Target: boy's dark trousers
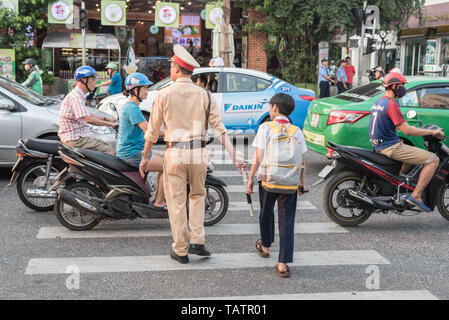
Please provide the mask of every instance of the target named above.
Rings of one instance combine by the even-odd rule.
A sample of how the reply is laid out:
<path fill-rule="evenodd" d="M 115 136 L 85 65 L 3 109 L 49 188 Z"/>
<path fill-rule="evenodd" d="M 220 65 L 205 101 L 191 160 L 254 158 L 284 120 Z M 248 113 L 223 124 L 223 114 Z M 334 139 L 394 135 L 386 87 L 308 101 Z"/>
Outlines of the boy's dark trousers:
<path fill-rule="evenodd" d="M 284 194 L 268 192 L 262 187 L 262 183 L 259 181 L 259 195 L 261 208 L 260 212 L 259 221 L 262 244 L 265 247 L 269 248 L 274 241 L 275 231 L 274 208 L 275 202 L 278 201 L 278 223 L 280 243 L 280 248 L 278 262 L 287 263 L 293 262 L 294 240 L 294 229 L 297 199 L 297 193 L 291 194 Z"/>

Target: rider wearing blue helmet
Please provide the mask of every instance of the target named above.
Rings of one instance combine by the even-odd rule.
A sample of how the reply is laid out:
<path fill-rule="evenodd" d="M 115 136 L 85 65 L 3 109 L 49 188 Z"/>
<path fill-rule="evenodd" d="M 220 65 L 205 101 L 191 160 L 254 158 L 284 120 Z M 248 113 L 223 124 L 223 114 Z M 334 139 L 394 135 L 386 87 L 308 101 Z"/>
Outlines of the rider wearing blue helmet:
<path fill-rule="evenodd" d="M 113 127 L 118 125 L 113 118 L 95 116 L 89 112 L 86 106 L 86 95 L 95 90 L 95 79 L 97 75 L 94 69 L 89 66 L 80 66 L 75 72 L 76 86 L 62 101 L 59 113 L 59 123 L 60 127 L 58 133 L 61 142 L 73 147 L 90 149 L 108 153 L 113 155 L 114 151 L 111 145 L 101 140 L 94 138 L 91 130 L 88 124 L 96 126 L 108 126 Z"/>
<path fill-rule="evenodd" d="M 133 73 L 125 78 L 125 95 L 130 98 L 124 106 L 120 118 L 120 123 L 116 147 L 116 152 L 117 156 L 131 165 L 138 168 L 141 161 L 145 143 L 144 134 L 146 131 L 148 123 L 141 111 L 139 107 L 140 103 L 148 97 L 148 88 L 152 83 L 143 73 Z M 154 206 L 166 208 L 165 198 L 163 190 L 161 175 L 163 168 L 163 157 L 155 153 L 150 153 L 147 171 L 158 171 L 156 193 L 154 201 Z"/>

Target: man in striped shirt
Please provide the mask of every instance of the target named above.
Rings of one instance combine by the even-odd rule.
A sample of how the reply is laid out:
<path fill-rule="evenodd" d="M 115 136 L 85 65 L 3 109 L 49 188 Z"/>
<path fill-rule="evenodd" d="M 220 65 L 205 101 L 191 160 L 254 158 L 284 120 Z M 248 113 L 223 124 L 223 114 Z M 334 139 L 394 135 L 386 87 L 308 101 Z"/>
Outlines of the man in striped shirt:
<path fill-rule="evenodd" d="M 99 126 L 108 126 L 113 127 L 119 125 L 114 119 L 105 117 L 99 117 L 89 113 L 86 104 L 86 94 L 95 90 L 95 79 L 97 74 L 93 68 L 89 66 L 82 66 L 77 69 L 75 73 L 76 86 L 65 98 L 61 104 L 59 115 L 59 122 L 60 128 L 58 132 L 58 136 L 63 143 L 72 147 L 90 149 L 114 155 L 114 150 L 112 146 L 105 142 L 94 137 L 90 129 L 88 124 Z"/>

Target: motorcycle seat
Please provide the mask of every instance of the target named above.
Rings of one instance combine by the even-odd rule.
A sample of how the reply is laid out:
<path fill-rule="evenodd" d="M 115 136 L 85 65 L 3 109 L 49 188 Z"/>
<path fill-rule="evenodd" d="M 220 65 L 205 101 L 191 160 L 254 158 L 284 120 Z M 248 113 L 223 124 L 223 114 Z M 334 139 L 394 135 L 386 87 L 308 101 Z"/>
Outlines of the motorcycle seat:
<path fill-rule="evenodd" d="M 37 151 L 49 154 L 57 154 L 59 149 L 60 142 L 56 140 L 38 139 L 28 138 L 24 140 L 24 144 L 26 148 Z"/>
<path fill-rule="evenodd" d="M 134 172 L 140 170 L 132 166 L 118 157 L 114 156 L 101 152 L 87 149 L 77 148 L 75 150 L 85 155 L 89 159 L 111 169 L 120 171 L 121 172 Z"/>
<path fill-rule="evenodd" d="M 382 154 L 378 153 L 374 151 L 370 151 L 362 148 L 345 146 L 339 146 L 339 148 L 353 153 L 357 155 L 373 162 L 382 166 L 391 167 L 395 167 L 402 166 L 402 162 L 397 161 L 386 156 Z"/>

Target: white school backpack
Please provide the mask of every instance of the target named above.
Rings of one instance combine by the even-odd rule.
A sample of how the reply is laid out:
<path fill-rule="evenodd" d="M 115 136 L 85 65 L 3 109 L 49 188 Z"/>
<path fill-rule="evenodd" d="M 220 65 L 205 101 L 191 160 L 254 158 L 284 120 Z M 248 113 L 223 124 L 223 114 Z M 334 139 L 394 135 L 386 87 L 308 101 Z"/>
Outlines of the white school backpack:
<path fill-rule="evenodd" d="M 284 125 L 278 125 L 274 120 L 267 123 L 273 134 L 271 139 L 266 147 L 261 171 L 262 181 L 262 185 L 264 189 L 270 192 L 288 194 L 294 194 L 297 190 L 299 185 L 301 172 L 302 153 L 300 143 L 293 137 L 299 128 L 291 124 L 288 127 Z"/>

